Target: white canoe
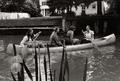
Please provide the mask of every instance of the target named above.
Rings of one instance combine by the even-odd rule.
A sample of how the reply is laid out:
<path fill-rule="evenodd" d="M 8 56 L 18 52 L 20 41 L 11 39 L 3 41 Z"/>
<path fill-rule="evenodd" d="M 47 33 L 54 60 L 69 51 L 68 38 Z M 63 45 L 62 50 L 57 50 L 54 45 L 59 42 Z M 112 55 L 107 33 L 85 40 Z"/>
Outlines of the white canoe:
<path fill-rule="evenodd" d="M 96 39 L 93 41 L 96 46 L 102 46 L 114 43 L 116 40 L 115 34 L 113 34 L 100 38 Z M 86 49 L 93 48 L 94 47 L 93 43 L 87 43 L 85 44 L 71 45 L 66 46 L 66 51 L 69 52 L 78 51 Z M 21 47 L 20 45 L 16 45 L 17 54 L 18 53 L 33 53 L 34 51 L 34 49 L 33 48 Z M 49 49 L 51 54 L 52 53 L 61 53 L 63 51 L 63 47 L 62 46 L 60 47 L 50 47 Z M 13 53 L 13 49 L 12 44 L 9 44 L 7 48 L 7 53 Z M 40 48 L 40 54 L 45 54 L 46 52 L 46 48 Z M 37 47 L 37 51 L 38 53 L 38 49 Z"/>

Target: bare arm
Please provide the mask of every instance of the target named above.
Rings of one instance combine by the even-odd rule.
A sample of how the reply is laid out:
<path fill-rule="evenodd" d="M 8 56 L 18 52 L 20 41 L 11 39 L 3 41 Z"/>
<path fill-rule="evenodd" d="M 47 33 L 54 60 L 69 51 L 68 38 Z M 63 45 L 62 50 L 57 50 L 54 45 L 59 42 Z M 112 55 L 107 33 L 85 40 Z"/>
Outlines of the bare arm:
<path fill-rule="evenodd" d="M 91 39 L 94 39 L 94 31 L 92 31 L 91 35 Z"/>

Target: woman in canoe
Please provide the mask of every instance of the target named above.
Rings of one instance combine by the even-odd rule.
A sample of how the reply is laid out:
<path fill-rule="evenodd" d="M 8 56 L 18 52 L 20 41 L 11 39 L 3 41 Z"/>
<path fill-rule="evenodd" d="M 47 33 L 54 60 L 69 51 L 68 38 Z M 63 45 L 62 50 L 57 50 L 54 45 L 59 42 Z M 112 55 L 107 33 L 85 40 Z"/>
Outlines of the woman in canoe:
<path fill-rule="evenodd" d="M 40 30 L 37 34 L 35 34 L 33 33 L 33 29 L 28 29 L 28 31 L 24 37 L 23 38 L 21 42 L 20 43 L 21 46 L 28 45 L 28 42 L 31 42 L 37 38 L 41 32 Z"/>
<path fill-rule="evenodd" d="M 67 45 L 78 44 L 79 43 L 79 39 L 75 38 L 74 37 L 75 26 L 71 25 L 73 26 L 70 26 L 69 30 L 67 32 L 65 40 Z"/>
<path fill-rule="evenodd" d="M 81 30 L 83 31 L 82 32 L 84 36 L 84 39 L 80 42 L 83 43 L 90 43 L 93 39 L 94 41 L 94 31 L 91 30 L 89 25 L 86 26 L 86 31 Z"/>
<path fill-rule="evenodd" d="M 52 46 L 61 46 L 62 44 L 60 40 L 58 35 L 59 31 L 59 28 L 57 27 L 56 26 L 53 30 L 52 34 L 50 36 L 50 41 L 49 45 Z"/>

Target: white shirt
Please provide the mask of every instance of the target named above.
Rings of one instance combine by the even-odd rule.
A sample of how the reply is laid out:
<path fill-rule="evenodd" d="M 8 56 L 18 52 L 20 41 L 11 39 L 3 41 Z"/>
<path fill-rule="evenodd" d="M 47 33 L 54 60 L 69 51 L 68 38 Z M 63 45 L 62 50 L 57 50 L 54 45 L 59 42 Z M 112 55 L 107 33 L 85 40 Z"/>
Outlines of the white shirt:
<path fill-rule="evenodd" d="M 94 37 L 94 31 L 90 30 L 89 31 L 88 33 L 86 30 L 84 34 L 86 39 L 89 40 L 94 39 L 93 35 Z"/>
<path fill-rule="evenodd" d="M 26 42 L 31 41 L 32 41 L 32 40 L 30 37 L 28 41 L 28 36 L 26 34 L 26 37 L 25 35 L 20 43 L 21 46 L 24 46 Z"/>

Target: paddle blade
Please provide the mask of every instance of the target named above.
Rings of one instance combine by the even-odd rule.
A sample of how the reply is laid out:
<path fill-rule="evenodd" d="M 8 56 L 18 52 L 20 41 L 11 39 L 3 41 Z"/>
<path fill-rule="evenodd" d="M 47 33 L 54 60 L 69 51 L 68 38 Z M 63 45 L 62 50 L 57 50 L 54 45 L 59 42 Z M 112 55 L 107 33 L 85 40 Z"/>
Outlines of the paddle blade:
<path fill-rule="evenodd" d="M 33 81 L 32 75 L 30 71 L 26 65 L 23 59 L 23 65 L 26 72 L 31 80 Z"/>
<path fill-rule="evenodd" d="M 95 42 L 91 41 L 91 42 L 93 46 L 96 50 L 97 51 L 101 54 L 100 48 L 99 48 Z"/>

